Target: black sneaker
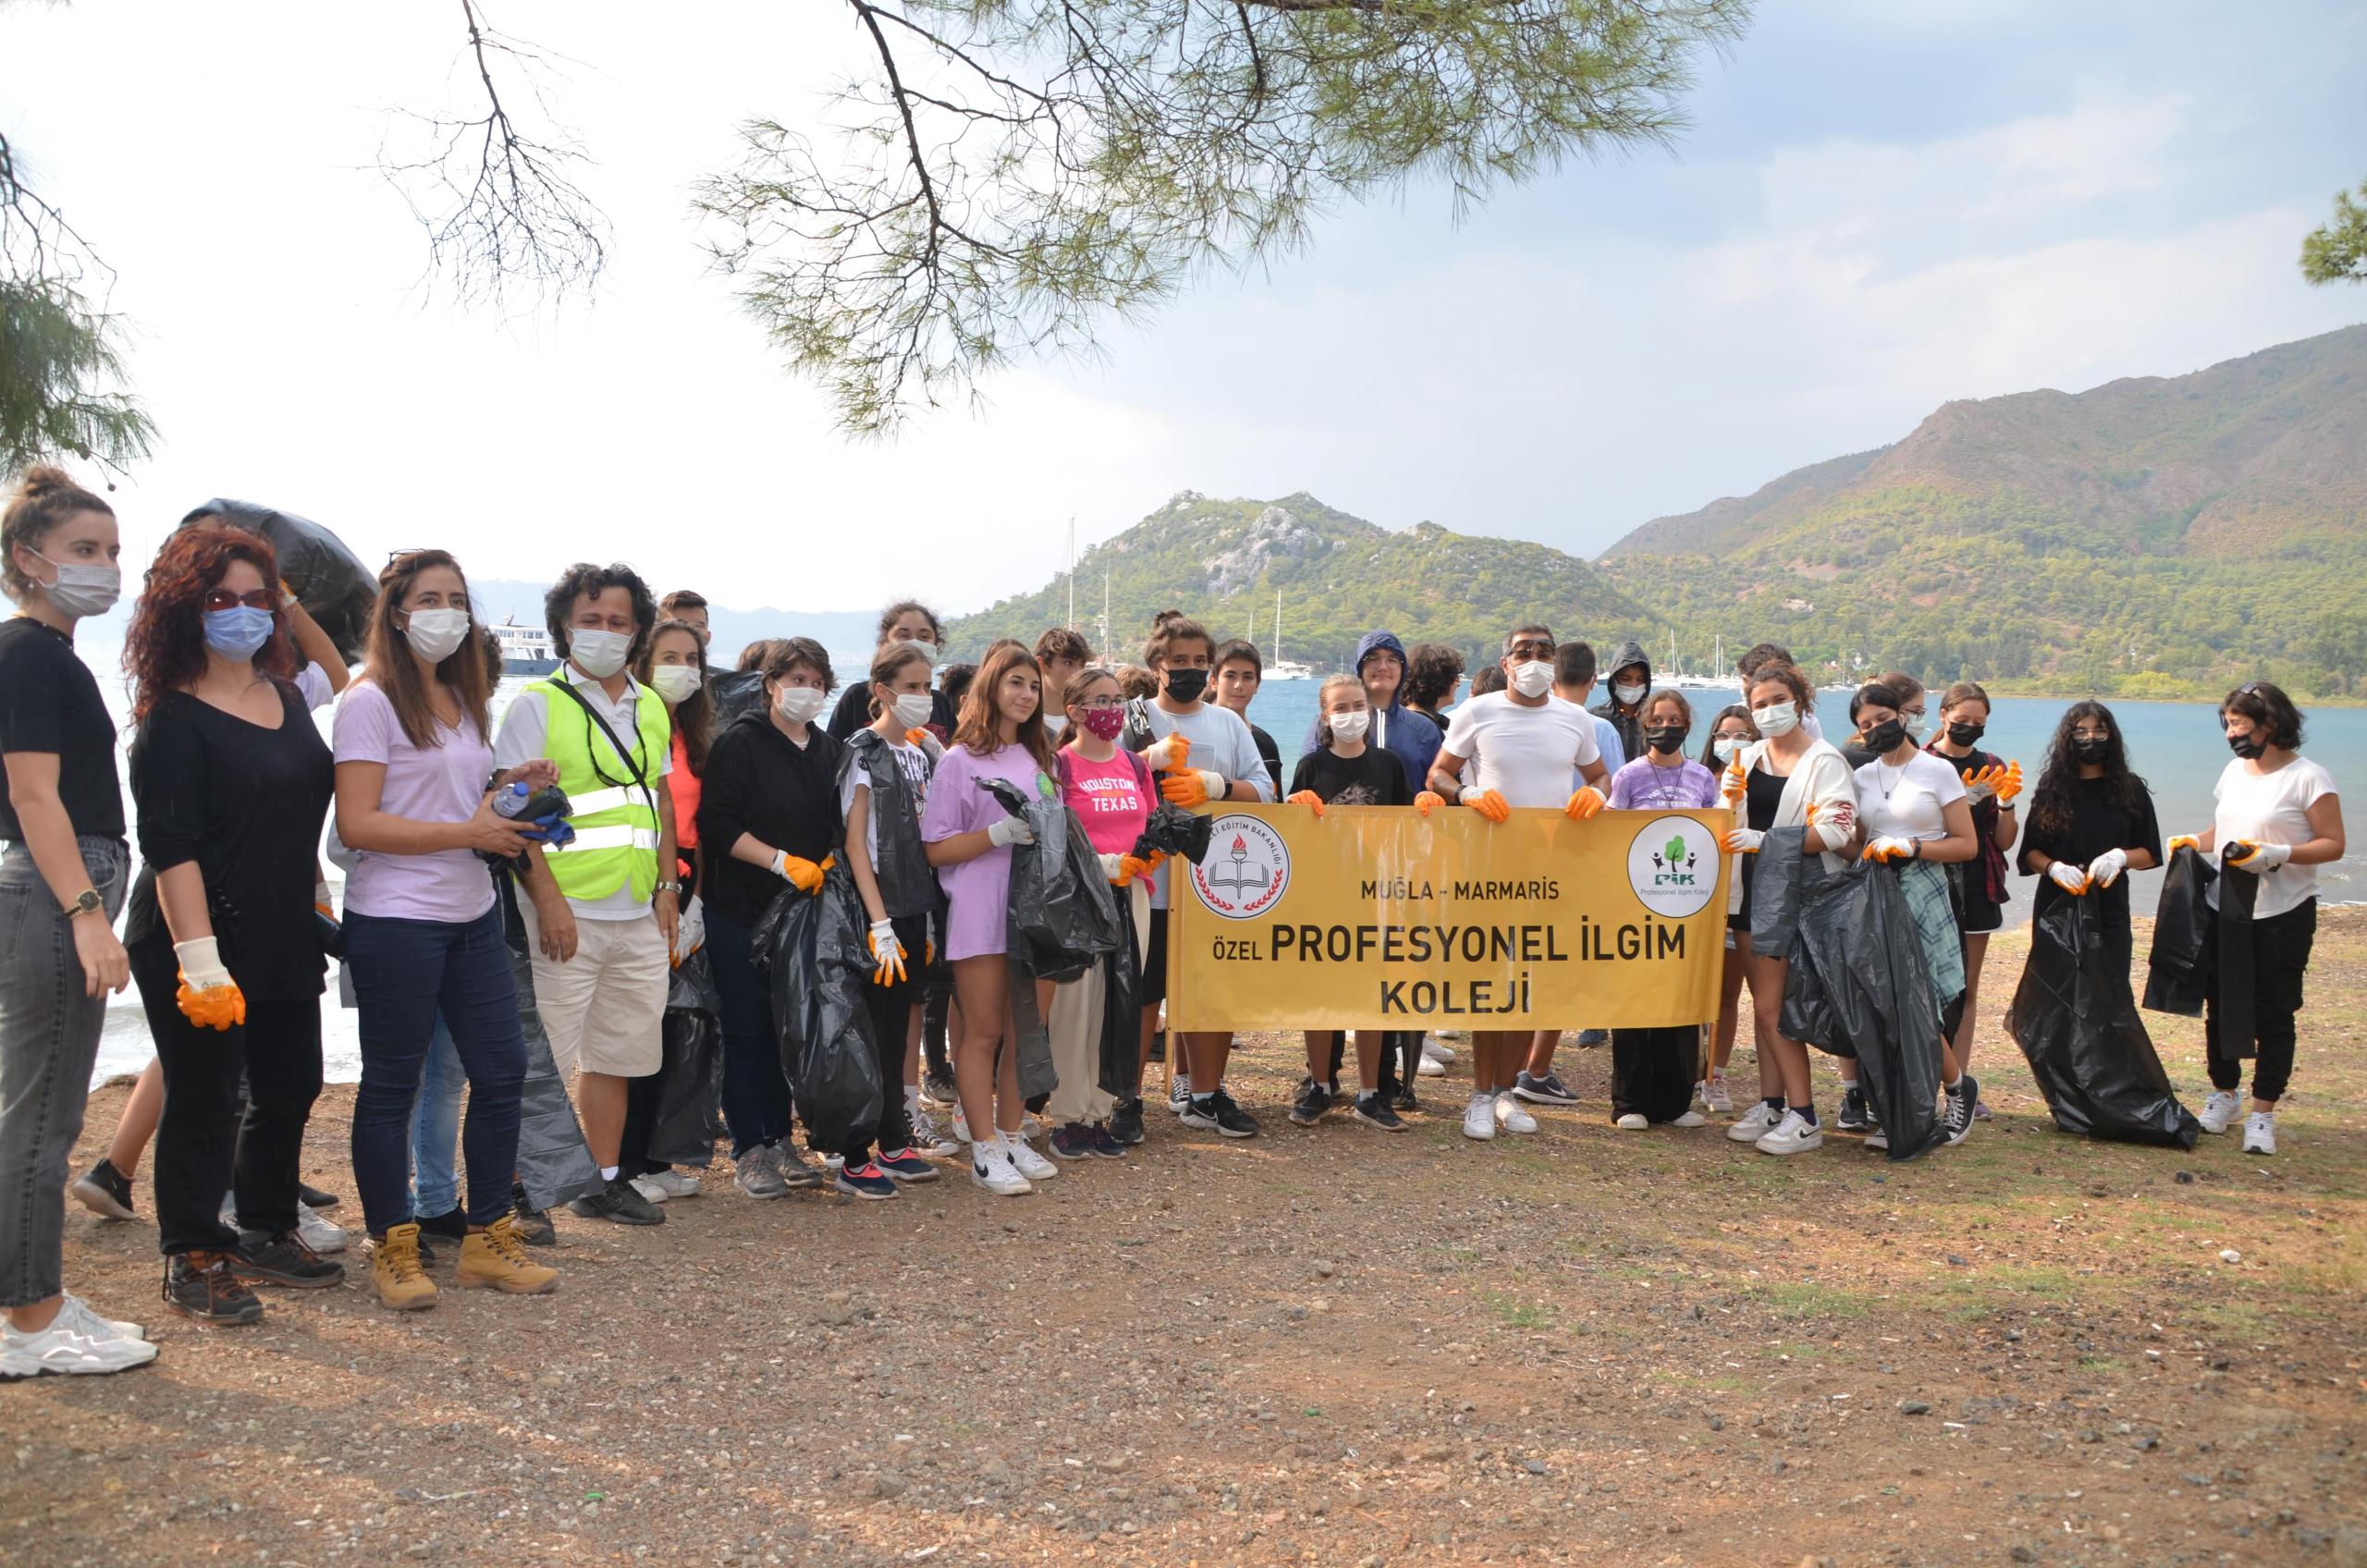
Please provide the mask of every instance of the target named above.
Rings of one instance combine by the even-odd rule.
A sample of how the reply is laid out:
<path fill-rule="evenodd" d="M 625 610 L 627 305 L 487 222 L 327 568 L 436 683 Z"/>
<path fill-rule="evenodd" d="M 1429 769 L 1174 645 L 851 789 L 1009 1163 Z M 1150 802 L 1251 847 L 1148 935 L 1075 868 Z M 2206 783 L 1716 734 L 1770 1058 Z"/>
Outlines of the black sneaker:
<path fill-rule="evenodd" d="M 341 1201 L 340 1195 L 299 1182 L 299 1199 L 305 1205 L 316 1210 L 323 1210 L 337 1207 Z"/>
<path fill-rule="evenodd" d="M 1204 1097 L 1196 1095 L 1182 1118 L 1186 1123 L 1219 1132 L 1221 1135 L 1233 1138 L 1245 1138 L 1257 1135 L 1260 1130 L 1258 1123 L 1239 1107 L 1220 1084 L 1216 1090 Z"/>
<path fill-rule="evenodd" d="M 1867 1097 L 1861 1087 L 1853 1084 L 1846 1085 L 1835 1122 L 1838 1131 L 1864 1133 L 1870 1125 Z"/>
<path fill-rule="evenodd" d="M 171 1309 L 202 1323 L 221 1326 L 252 1324 L 264 1316 L 263 1303 L 233 1273 L 229 1254 L 217 1252 L 199 1251 L 171 1256 L 160 1295 Z"/>
<path fill-rule="evenodd" d="M 1107 1123 L 1098 1122 L 1091 1124 L 1089 1131 L 1092 1141 L 1090 1151 L 1095 1157 L 1113 1159 L 1123 1158 L 1125 1146 L 1115 1138 Z"/>
<path fill-rule="evenodd" d="M 1331 1088 L 1310 1078 L 1303 1078 L 1298 1096 L 1287 1116 L 1293 1123 L 1303 1126 L 1314 1126 L 1333 1105 L 1334 1094 Z"/>
<path fill-rule="evenodd" d="M 1355 1102 L 1352 1111 L 1356 1121 L 1387 1132 L 1405 1131 L 1407 1125 L 1391 1108 L 1386 1099 L 1377 1090 L 1359 1096 Z"/>
<path fill-rule="evenodd" d="M 647 1201 L 620 1172 L 617 1177 L 608 1181 L 603 1191 L 570 1201 L 570 1211 L 583 1218 L 597 1219 L 626 1225 L 655 1225 L 663 1223 L 666 1217 L 660 1208 Z"/>
<path fill-rule="evenodd" d="M 1111 1140 L 1122 1146 L 1139 1145 L 1144 1140 L 1143 1102 L 1138 1096 L 1122 1101 L 1116 1106 L 1110 1120 L 1108 1130 Z"/>
<path fill-rule="evenodd" d="M 102 1158 L 89 1171 L 72 1183 L 68 1190 L 72 1196 L 84 1207 L 101 1217 L 123 1220 L 135 1220 L 131 1182 L 120 1173 L 106 1158 Z"/>
<path fill-rule="evenodd" d="M 1086 1124 L 1080 1121 L 1065 1123 L 1054 1131 L 1048 1142 L 1049 1153 L 1064 1161 L 1078 1160 L 1090 1157 L 1094 1151 L 1092 1131 Z"/>
<path fill-rule="evenodd" d="M 321 1257 L 292 1231 L 274 1236 L 260 1232 L 241 1232 L 238 1252 L 232 1256 L 231 1269 L 242 1281 L 260 1281 L 302 1289 L 324 1289 L 343 1283 L 347 1273 L 342 1264 Z"/>
<path fill-rule="evenodd" d="M 420 1227 L 423 1238 L 436 1237 L 458 1241 L 465 1238 L 469 1232 L 469 1224 L 464 1210 L 457 1207 L 448 1213 L 440 1216 L 419 1218 L 415 1221 Z"/>
<path fill-rule="evenodd" d="M 1581 1029 L 1577 1036 L 1576 1043 L 1580 1048 L 1598 1048 L 1611 1043 L 1610 1032 L 1600 1028 Z"/>
<path fill-rule="evenodd" d="M 1541 1076 L 1533 1075 L 1524 1069 L 1516 1072 L 1515 1084 L 1512 1092 L 1516 1098 L 1531 1103 L 1576 1106 L 1580 1098 L 1559 1079 L 1558 1074 L 1549 1072 Z"/>
<path fill-rule="evenodd" d="M 925 1075 L 922 1087 L 924 1098 L 938 1106 L 950 1106 L 958 1103 L 958 1090 L 950 1068 L 940 1063 L 930 1065 Z"/>
<path fill-rule="evenodd" d="M 1971 1074 L 1963 1073 L 1956 1086 L 1944 1090 L 1947 1101 L 1946 1111 L 1947 1145 L 1953 1145 L 1963 1142 L 1972 1130 L 1979 1086 Z"/>
<path fill-rule="evenodd" d="M 1400 1085 L 1388 1100 L 1392 1109 L 1400 1113 L 1417 1112 L 1421 1109 L 1412 1085 Z"/>
<path fill-rule="evenodd" d="M 540 1246 L 556 1245 L 556 1229 L 546 1212 L 533 1205 L 521 1183 L 513 1182 L 512 1201 L 515 1231 L 527 1244 Z"/>

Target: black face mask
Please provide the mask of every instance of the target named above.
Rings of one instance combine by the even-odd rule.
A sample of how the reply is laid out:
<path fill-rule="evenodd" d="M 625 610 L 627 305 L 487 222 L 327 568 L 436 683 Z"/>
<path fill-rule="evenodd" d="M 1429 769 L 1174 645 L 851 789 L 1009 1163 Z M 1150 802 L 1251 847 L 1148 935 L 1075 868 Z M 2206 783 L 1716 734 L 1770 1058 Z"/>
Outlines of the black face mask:
<path fill-rule="evenodd" d="M 1178 668 L 1165 672 L 1165 687 L 1167 693 L 1178 703 L 1188 704 L 1199 700 L 1208 686 L 1208 671 L 1197 668 Z"/>
<path fill-rule="evenodd" d="M 1904 724 L 1895 718 L 1885 721 L 1866 731 L 1864 737 L 1867 748 L 1877 756 L 1886 755 L 1897 747 L 1907 738 Z"/>
<path fill-rule="evenodd" d="M 2109 753 L 2110 741 L 2107 738 L 2084 739 L 2076 737 L 2072 741 L 2072 753 L 2078 763 L 2093 765 L 2104 762 Z"/>
<path fill-rule="evenodd" d="M 1645 731 L 1645 738 L 1650 751 L 1664 755 L 1681 751 L 1686 732 L 1682 727 L 1661 727 Z"/>
<path fill-rule="evenodd" d="M 2239 758 L 2247 760 L 2257 759 L 2264 753 L 2266 747 L 2255 732 L 2242 736 L 2230 736 L 2227 742 L 2232 752 Z"/>
<path fill-rule="evenodd" d="M 1985 725 L 1968 723 L 1951 723 L 1947 729 L 1948 739 L 1956 744 L 1969 746 L 1977 742 L 1985 734 Z"/>

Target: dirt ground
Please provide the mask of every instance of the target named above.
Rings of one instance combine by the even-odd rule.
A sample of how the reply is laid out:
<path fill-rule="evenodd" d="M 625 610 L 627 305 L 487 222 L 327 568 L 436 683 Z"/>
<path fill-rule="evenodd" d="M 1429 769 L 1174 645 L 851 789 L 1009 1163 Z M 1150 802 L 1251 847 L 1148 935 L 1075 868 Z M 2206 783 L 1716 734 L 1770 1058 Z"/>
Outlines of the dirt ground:
<path fill-rule="evenodd" d="M 32 1564 L 248 1563 L 2367 1563 L 2367 909 L 2324 921 L 2279 1157 L 2241 1158 L 2232 1133 L 2188 1154 L 2077 1141 L 2055 1133 L 2001 1023 L 2025 947 L 2005 937 L 1990 960 L 1975 1067 L 1996 1115 L 1960 1147 L 1897 1168 L 1836 1136 L 1821 1154 L 1778 1162 L 1703 1130 L 1623 1133 L 1607 1125 L 1608 1052 L 1564 1047 L 1562 1070 L 1586 1098 L 1530 1138 L 1469 1145 L 1457 1131 L 1463 1074 L 1421 1081 L 1428 1113 L 1392 1138 L 1334 1116 L 1313 1131 L 1287 1124 L 1297 1038 L 1249 1041 L 1233 1083 L 1266 1135 L 1233 1144 L 1153 1113 L 1150 1141 L 1123 1162 L 1089 1162 L 1021 1200 L 990 1199 L 957 1176 L 888 1206 L 807 1193 L 764 1204 L 739 1197 L 723 1168 L 648 1231 L 561 1218 L 560 1292 L 526 1300 L 448 1290 L 432 1313 L 387 1314 L 358 1281 L 327 1292 L 269 1292 L 262 1326 L 209 1331 L 161 1311 L 153 1229 L 70 1214 L 67 1278 L 104 1312 L 147 1322 L 163 1353 L 145 1372 L 0 1387 L 0 1562 Z M 325 1095 L 308 1142 L 308 1177 L 349 1196 L 336 1217 L 359 1224 L 345 1153 L 350 1088 Z M 2202 1096 L 2200 1022 L 2147 1015 L 2189 1106 Z M 96 1158 L 123 1098 L 120 1085 L 94 1095 L 80 1162 Z"/>

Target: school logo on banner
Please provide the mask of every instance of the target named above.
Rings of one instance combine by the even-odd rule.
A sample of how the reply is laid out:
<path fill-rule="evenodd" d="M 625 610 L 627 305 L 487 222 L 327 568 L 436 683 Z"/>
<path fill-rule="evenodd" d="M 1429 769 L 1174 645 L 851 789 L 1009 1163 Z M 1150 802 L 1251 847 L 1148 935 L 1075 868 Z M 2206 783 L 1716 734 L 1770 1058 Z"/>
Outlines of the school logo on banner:
<path fill-rule="evenodd" d="M 1228 920 L 1251 920 L 1270 913 L 1289 883 L 1291 856 L 1282 835 L 1265 820 L 1244 813 L 1216 816 L 1212 824 L 1208 852 L 1202 863 L 1191 868 L 1193 886 L 1203 906 Z"/>
<path fill-rule="evenodd" d="M 1635 835 L 1626 855 L 1630 885 L 1639 900 L 1654 913 L 1679 919 L 1698 913 L 1711 900 L 1717 889 L 1723 850 L 1717 839 L 1701 822 L 1690 816 L 1664 815 L 1650 819 Z"/>

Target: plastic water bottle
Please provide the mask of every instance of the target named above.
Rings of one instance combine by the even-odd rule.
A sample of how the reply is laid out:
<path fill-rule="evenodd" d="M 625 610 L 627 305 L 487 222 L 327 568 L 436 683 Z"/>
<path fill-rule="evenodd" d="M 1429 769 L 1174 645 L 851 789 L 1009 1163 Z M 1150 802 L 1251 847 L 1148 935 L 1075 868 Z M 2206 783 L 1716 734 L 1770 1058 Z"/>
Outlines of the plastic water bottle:
<path fill-rule="evenodd" d="M 493 797 L 492 805 L 497 815 L 505 818 L 517 818 L 523 810 L 532 792 L 524 782 L 513 782 L 500 789 Z"/>

